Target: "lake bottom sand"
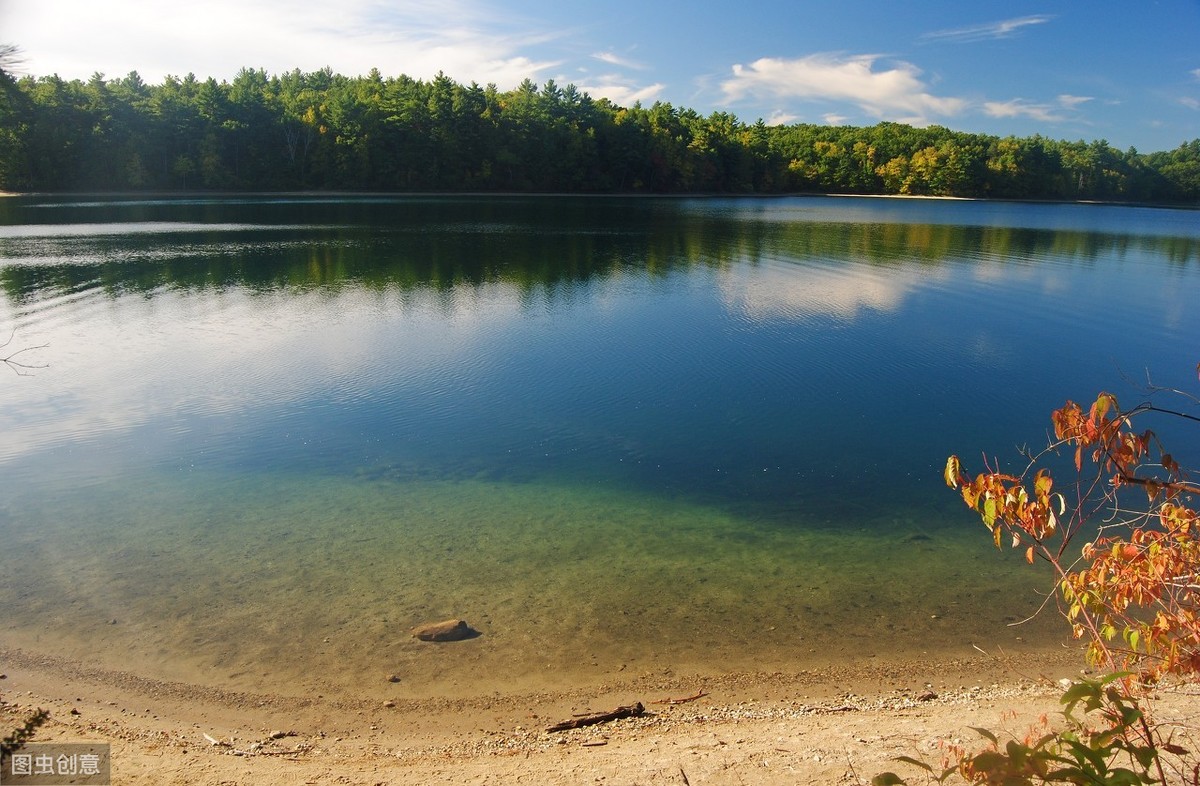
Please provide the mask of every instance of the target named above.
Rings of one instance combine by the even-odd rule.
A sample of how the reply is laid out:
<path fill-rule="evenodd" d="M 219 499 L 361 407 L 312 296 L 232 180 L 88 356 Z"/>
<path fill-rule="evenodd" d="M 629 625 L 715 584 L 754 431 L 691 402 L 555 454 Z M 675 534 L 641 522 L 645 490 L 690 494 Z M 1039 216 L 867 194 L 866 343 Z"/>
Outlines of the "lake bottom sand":
<path fill-rule="evenodd" d="M 971 725 L 1022 735 L 1039 716 L 1058 711 L 1059 680 L 1080 675 L 1082 660 L 1075 649 L 1052 650 L 1010 661 L 977 651 L 937 660 L 872 660 L 787 673 L 651 674 L 539 691 L 495 692 L 477 697 L 388 699 L 388 685 L 381 679 L 378 700 L 239 692 L 181 682 L 159 681 L 26 650 L 0 649 L 3 726 L 8 729 L 35 707 L 48 708 L 52 719 L 36 733 L 38 742 L 98 741 L 111 743 L 113 784 L 647 784 L 865 784 L 881 770 L 907 770 L 894 756 L 922 756 L 937 765 L 940 740 L 977 744 Z M 643 702 L 644 715 L 564 732 L 548 732 L 547 727 L 585 713 L 604 711 Z M 1162 698 L 1167 712 L 1187 713 L 1196 701 L 1173 693 Z"/>

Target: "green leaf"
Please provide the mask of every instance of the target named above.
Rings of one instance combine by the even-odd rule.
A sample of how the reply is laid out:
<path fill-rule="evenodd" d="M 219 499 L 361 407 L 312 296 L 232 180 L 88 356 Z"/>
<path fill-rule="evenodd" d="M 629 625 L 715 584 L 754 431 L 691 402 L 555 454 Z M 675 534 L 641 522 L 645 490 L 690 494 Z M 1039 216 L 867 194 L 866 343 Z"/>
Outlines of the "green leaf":
<path fill-rule="evenodd" d="M 1105 755 L 1099 751 L 1095 751 L 1082 743 L 1078 742 L 1072 742 L 1067 746 L 1073 756 L 1080 765 L 1087 763 L 1093 767 L 1095 772 L 1102 773 L 1107 770 L 1107 765 Z"/>
<path fill-rule="evenodd" d="M 1099 685 L 1093 682 L 1087 681 L 1076 681 L 1064 692 L 1060 700 L 1061 703 L 1067 705 L 1067 712 L 1070 712 L 1076 704 L 1085 699 L 1098 697 L 1100 692 Z"/>
<path fill-rule="evenodd" d="M 1149 770 L 1154 761 L 1158 758 L 1159 755 L 1156 749 L 1149 747 L 1138 747 L 1133 749 L 1131 754 L 1145 770 Z"/>
<path fill-rule="evenodd" d="M 1119 681 L 1131 676 L 1135 676 L 1133 672 L 1129 671 L 1120 671 L 1101 677 L 1097 684 L 1102 686 L 1106 686 L 1113 682 Z"/>
<path fill-rule="evenodd" d="M 1106 773 L 1103 783 L 1107 786 L 1144 786 L 1144 784 L 1157 783 L 1156 779 L 1144 779 L 1136 773 L 1125 768 L 1117 768 Z"/>

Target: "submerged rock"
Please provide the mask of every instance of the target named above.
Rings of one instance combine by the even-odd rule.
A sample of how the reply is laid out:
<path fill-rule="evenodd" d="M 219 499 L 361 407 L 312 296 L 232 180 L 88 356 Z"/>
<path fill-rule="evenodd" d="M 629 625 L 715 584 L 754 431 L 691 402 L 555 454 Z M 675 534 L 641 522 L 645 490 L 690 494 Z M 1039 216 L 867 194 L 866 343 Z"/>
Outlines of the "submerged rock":
<path fill-rule="evenodd" d="M 477 636 L 478 632 L 472 629 L 463 619 L 451 619 L 441 622 L 424 624 L 413 628 L 412 633 L 415 637 L 423 641 L 444 642 L 457 641 Z"/>

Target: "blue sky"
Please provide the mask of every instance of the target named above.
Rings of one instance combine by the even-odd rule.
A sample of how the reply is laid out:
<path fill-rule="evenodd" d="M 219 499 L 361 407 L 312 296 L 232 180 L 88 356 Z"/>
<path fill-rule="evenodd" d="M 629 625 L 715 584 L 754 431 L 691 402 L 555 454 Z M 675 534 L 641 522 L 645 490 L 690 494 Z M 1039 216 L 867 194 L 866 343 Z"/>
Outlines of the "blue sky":
<path fill-rule="evenodd" d="M 625 105 L 660 100 L 701 112 L 730 111 L 743 120 L 868 125 L 888 120 L 994 134 L 1108 141 L 1121 149 L 1166 150 L 1200 136 L 1200 0 L 1116 0 L 1026 2 L 861 0 L 747 0 L 737 3 L 666 0 L 344 0 L 322 4 L 280 0 L 209 0 L 180 4 L 149 0 L 0 0 L 0 41 L 22 48 L 24 73 L 86 79 L 96 70 L 113 79 L 136 69 L 148 83 L 170 74 L 230 79 L 244 66 L 278 72 L 329 67 L 346 75 L 366 74 L 374 66 L 384 74 L 430 78 L 440 70 L 455 80 L 511 88 L 527 77 L 541 84 L 550 78 Z"/>

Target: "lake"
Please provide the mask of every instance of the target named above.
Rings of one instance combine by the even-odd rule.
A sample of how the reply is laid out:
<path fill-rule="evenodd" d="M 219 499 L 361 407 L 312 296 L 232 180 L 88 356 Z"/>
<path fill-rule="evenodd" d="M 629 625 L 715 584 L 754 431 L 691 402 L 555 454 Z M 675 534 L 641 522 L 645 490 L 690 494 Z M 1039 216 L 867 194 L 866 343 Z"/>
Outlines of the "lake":
<path fill-rule="evenodd" d="M 1200 341 L 1200 212 L 1113 206 L 857 198 L 375 197 L 286 196 L 200 199 L 7 198 L 0 201 L 0 332 L 33 368 L 0 380 L 0 645 L 74 658 L 147 676 L 244 689 L 360 695 L 391 673 L 414 695 L 455 695 L 610 679 L 621 674 L 794 670 L 868 658 L 952 656 L 978 647 L 1017 652 L 1057 647 L 1066 627 L 1052 613 L 1013 627 L 1036 609 L 1046 575 L 992 546 L 987 531 L 940 479 L 947 454 L 978 471 L 983 453 L 1019 469 L 1018 446 L 1045 444 L 1050 409 L 1109 389 L 1132 404 L 1146 383 L 1195 390 Z M 438 646 L 411 638 L 414 624 L 462 616 L 481 636 Z"/>

